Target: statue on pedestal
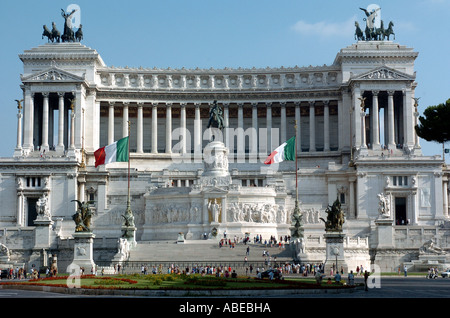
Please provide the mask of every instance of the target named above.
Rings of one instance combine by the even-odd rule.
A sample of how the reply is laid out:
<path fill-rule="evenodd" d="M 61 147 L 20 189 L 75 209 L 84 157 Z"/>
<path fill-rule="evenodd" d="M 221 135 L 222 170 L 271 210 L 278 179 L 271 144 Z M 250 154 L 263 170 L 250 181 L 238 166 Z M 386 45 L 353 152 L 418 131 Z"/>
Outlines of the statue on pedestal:
<path fill-rule="evenodd" d="M 91 232 L 90 226 L 91 224 L 92 212 L 89 206 L 90 204 L 94 203 L 94 201 L 82 202 L 78 200 L 73 200 L 70 202 L 74 202 L 74 201 L 78 203 L 78 207 L 77 211 L 72 217 L 76 224 L 75 232 Z"/>
<path fill-rule="evenodd" d="M 220 204 L 217 203 L 217 199 L 214 199 L 214 201 L 211 200 L 208 204 L 208 209 L 211 213 L 213 219 L 215 223 L 218 223 L 219 221 L 220 208 Z"/>
<path fill-rule="evenodd" d="M 390 218 L 391 215 L 390 210 L 390 199 L 388 195 L 385 195 L 381 193 L 377 195 L 379 199 L 379 206 L 378 210 L 380 214 L 381 217 L 386 218 Z"/>
<path fill-rule="evenodd" d="M 39 218 L 41 218 L 50 219 L 51 217 L 48 204 L 48 197 L 47 193 L 44 193 L 42 197 L 40 197 L 36 203 L 36 209 L 38 217 Z"/>
<path fill-rule="evenodd" d="M 344 211 L 342 210 L 340 201 L 337 198 L 336 200 L 331 207 L 329 205 L 325 211 L 327 214 L 327 220 L 320 218 L 325 224 L 325 227 L 326 231 L 336 231 L 341 232 L 342 230 L 343 223 L 345 222 L 344 215 Z"/>

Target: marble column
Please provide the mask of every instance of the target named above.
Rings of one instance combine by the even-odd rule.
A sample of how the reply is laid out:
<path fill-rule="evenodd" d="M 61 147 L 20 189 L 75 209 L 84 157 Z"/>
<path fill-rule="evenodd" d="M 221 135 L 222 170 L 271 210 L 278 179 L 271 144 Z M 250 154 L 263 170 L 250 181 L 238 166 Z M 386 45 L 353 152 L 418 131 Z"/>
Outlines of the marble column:
<path fill-rule="evenodd" d="M 81 176 L 78 178 L 79 186 L 79 196 L 78 200 L 82 202 L 86 201 L 85 200 L 85 186 L 86 180 L 85 176 Z"/>
<path fill-rule="evenodd" d="M 34 127 L 34 92 L 32 92 L 26 88 L 24 96 L 24 138 L 23 149 L 27 151 L 33 151 L 34 149 L 33 139 Z"/>
<path fill-rule="evenodd" d="M 350 178 L 349 181 L 349 214 L 350 218 L 356 218 L 355 201 L 355 183 L 356 179 L 354 178 Z"/>
<path fill-rule="evenodd" d="M 300 106 L 300 102 L 298 101 L 296 102 L 295 103 L 295 112 L 296 132 L 296 139 L 297 155 L 301 153 L 302 152 L 301 145 L 301 119 Z"/>
<path fill-rule="evenodd" d="M 122 126 L 122 138 L 128 136 L 128 129 L 129 111 L 129 102 L 125 102 L 123 103 L 123 107 Z"/>
<path fill-rule="evenodd" d="M 171 103 L 167 103 L 166 106 L 166 139 L 165 152 L 168 153 L 172 153 L 172 105 Z"/>
<path fill-rule="evenodd" d="M 143 107 L 144 103 L 142 102 L 138 102 L 137 105 L 137 130 L 136 149 L 136 153 L 142 153 L 144 152 L 143 147 L 143 129 L 144 131 L 143 122 Z"/>
<path fill-rule="evenodd" d="M 403 130 L 404 140 L 403 145 L 404 149 L 412 150 L 415 146 L 415 139 L 414 137 L 415 133 L 414 124 L 415 120 L 414 115 L 414 106 L 412 103 L 413 99 L 412 98 L 412 92 L 410 88 L 408 88 L 403 91 Z"/>
<path fill-rule="evenodd" d="M 41 150 L 43 150 L 48 151 L 49 149 L 48 136 L 49 138 L 49 92 L 44 92 L 42 93 L 43 97 L 43 105 L 42 126 L 42 139 Z"/>
<path fill-rule="evenodd" d="M 158 132 L 157 113 L 157 103 L 153 103 L 152 106 L 152 149 L 152 153 L 158 153 L 157 142 L 158 136 Z"/>
<path fill-rule="evenodd" d="M 378 99 L 378 95 L 379 91 L 372 91 L 372 120 L 371 127 L 372 125 L 371 134 L 371 139 L 372 149 L 375 150 L 380 150 L 381 148 L 380 142 L 379 125 L 379 112 Z"/>
<path fill-rule="evenodd" d="M 271 109 L 272 103 L 270 102 L 266 102 L 266 118 L 267 138 L 267 145 L 268 153 L 271 153 L 274 149 L 273 145 L 272 144 L 272 107 Z"/>
<path fill-rule="evenodd" d="M 361 114 L 360 112 L 361 118 L 361 149 L 363 149 L 367 148 L 366 139 L 366 134 L 365 121 L 366 115 L 365 111 L 361 109 Z"/>
<path fill-rule="evenodd" d="M 64 151 L 64 97 L 65 93 L 64 92 L 60 92 L 58 93 L 59 99 L 59 108 L 58 112 L 59 117 L 58 126 L 58 141 L 57 150 L 60 151 Z"/>
<path fill-rule="evenodd" d="M 252 129 L 251 138 L 250 151 L 251 155 L 255 157 L 256 158 L 258 151 L 258 103 L 254 102 L 253 104 L 252 102 Z"/>
<path fill-rule="evenodd" d="M 245 143 L 244 134 L 244 129 L 243 108 L 243 103 L 239 103 L 238 106 L 238 120 L 237 141 L 237 155 L 241 157 L 245 155 L 245 150 L 244 141 Z"/>
<path fill-rule="evenodd" d="M 201 132 L 200 103 L 196 103 L 194 104 L 195 108 L 194 129 L 194 154 L 198 156 L 201 155 L 202 151 L 202 144 L 201 140 L 202 140 Z"/>
<path fill-rule="evenodd" d="M 22 146 L 22 114 L 19 108 L 19 111 L 17 115 L 17 120 L 18 118 L 17 125 L 17 141 L 16 150 L 20 150 L 18 151 L 21 152 Z"/>
<path fill-rule="evenodd" d="M 109 102 L 108 115 L 108 145 L 112 144 L 114 141 L 114 106 L 115 102 Z"/>
<path fill-rule="evenodd" d="M 16 223 L 18 227 L 21 227 L 25 225 L 24 222 L 24 197 L 23 190 L 21 189 L 17 189 L 17 202 L 16 219 L 17 217 Z"/>
<path fill-rule="evenodd" d="M 324 104 L 324 151 L 330 151 L 330 132 L 329 127 L 330 129 L 329 110 L 329 101 L 325 101 L 323 102 Z"/>
<path fill-rule="evenodd" d="M 316 151 L 315 140 L 315 111 L 314 104 L 315 106 L 315 101 L 310 101 L 309 104 L 309 121 L 310 121 L 309 125 L 310 137 L 310 141 L 309 152 L 313 152 Z"/>
<path fill-rule="evenodd" d="M 228 149 L 230 145 L 229 144 L 230 142 L 229 137 L 230 133 L 229 124 L 229 103 L 225 103 L 223 104 L 224 118 L 224 142 L 227 148 L 228 146 Z"/>
<path fill-rule="evenodd" d="M 350 140 L 351 138 L 350 149 L 354 148 L 361 148 L 361 138 L 360 140 L 361 133 L 357 131 L 360 129 L 361 121 L 361 115 L 360 117 L 361 109 L 361 104 L 363 103 L 360 99 L 362 98 L 362 94 L 360 88 L 356 84 L 352 91 L 352 100 L 351 123 Z"/>
<path fill-rule="evenodd" d="M 288 139 L 286 133 L 287 124 L 286 111 L 286 102 L 282 102 L 280 103 L 281 111 L 281 128 L 280 126 L 281 132 L 280 131 L 281 136 L 281 142 L 285 142 Z"/>
<path fill-rule="evenodd" d="M 187 130 L 186 123 L 186 103 L 181 103 L 180 106 L 181 107 L 180 114 L 180 118 L 181 134 L 182 138 L 181 145 L 181 153 L 184 154 L 187 152 L 186 146 L 187 148 L 187 142 L 186 137 L 187 139 L 187 135 L 186 128 Z"/>
<path fill-rule="evenodd" d="M 388 91 L 388 148 L 391 150 L 396 149 L 395 139 L 394 118 L 394 101 L 393 99 L 394 91 Z"/>
<path fill-rule="evenodd" d="M 76 149 L 75 148 L 75 113 L 73 105 L 71 107 L 71 127 L 70 140 L 70 144 L 69 148 L 72 150 Z"/>

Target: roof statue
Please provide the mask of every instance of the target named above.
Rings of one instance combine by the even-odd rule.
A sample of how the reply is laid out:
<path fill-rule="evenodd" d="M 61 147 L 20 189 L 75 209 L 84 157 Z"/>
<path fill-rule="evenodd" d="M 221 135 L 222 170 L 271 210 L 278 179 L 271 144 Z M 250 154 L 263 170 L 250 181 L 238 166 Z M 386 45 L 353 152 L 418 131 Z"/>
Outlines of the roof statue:
<path fill-rule="evenodd" d="M 366 21 L 366 26 L 364 32 L 357 21 L 355 21 L 355 40 L 362 41 L 379 41 L 390 40 L 390 36 L 393 35 L 395 40 L 395 34 L 393 30 L 394 22 L 390 21 L 387 28 L 385 29 L 383 20 L 380 20 L 380 24 L 378 28 L 375 22 L 375 20 L 382 8 L 378 7 L 369 11 L 361 7 L 360 10 L 364 11 L 366 18 L 363 20 Z"/>
<path fill-rule="evenodd" d="M 47 37 L 49 43 L 53 43 L 68 42 L 81 42 L 83 35 L 82 26 L 80 23 L 78 30 L 74 33 L 72 22 L 72 18 L 74 14 L 77 10 L 75 9 L 70 12 L 65 13 L 65 10 L 61 9 L 61 14 L 64 19 L 64 30 L 62 35 L 58 30 L 55 23 L 56 22 L 52 22 L 52 31 L 46 25 L 42 25 L 44 30 L 42 34 L 42 38 Z"/>

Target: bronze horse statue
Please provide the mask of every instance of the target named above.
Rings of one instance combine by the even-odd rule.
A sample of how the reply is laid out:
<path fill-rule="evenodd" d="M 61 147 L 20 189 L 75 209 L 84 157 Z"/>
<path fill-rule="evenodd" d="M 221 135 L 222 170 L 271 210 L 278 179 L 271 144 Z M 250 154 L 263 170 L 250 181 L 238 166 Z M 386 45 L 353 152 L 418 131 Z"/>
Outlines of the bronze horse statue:
<path fill-rule="evenodd" d="M 326 231 L 342 231 L 342 227 L 345 221 L 344 217 L 344 213 L 341 207 L 341 203 L 337 198 L 336 200 L 331 207 L 329 205 L 325 211 L 327 214 L 327 220 L 320 218 L 325 224 L 325 227 Z"/>
<path fill-rule="evenodd" d="M 221 107 L 217 104 L 217 100 L 213 102 L 214 106 L 211 108 L 210 113 L 210 117 L 208 123 L 207 128 L 214 127 L 212 128 L 217 128 L 221 130 L 224 128 L 224 122 L 223 115 Z"/>

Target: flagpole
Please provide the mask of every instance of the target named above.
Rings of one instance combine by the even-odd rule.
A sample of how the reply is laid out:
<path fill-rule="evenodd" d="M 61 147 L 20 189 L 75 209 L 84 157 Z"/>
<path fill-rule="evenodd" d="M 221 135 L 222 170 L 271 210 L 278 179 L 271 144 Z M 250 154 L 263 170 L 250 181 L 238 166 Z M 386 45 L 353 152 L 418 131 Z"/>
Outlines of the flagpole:
<path fill-rule="evenodd" d="M 298 142 L 297 135 L 297 120 L 295 120 L 295 155 L 295 169 L 296 187 L 296 191 L 295 206 L 293 214 L 293 227 L 291 231 L 291 237 L 294 239 L 293 242 L 303 237 L 302 220 L 302 216 L 300 212 L 299 206 L 298 193 L 298 176 L 297 143 Z M 297 255 L 294 257 L 297 258 Z"/>
<path fill-rule="evenodd" d="M 130 182 L 130 144 L 130 121 L 127 121 L 128 125 L 128 182 L 128 189 L 127 206 L 126 211 L 124 216 L 124 222 L 122 226 L 122 233 L 123 231 L 122 237 L 126 238 L 133 248 L 136 244 L 136 240 L 135 238 L 136 230 L 135 226 L 134 217 L 131 209 Z"/>
<path fill-rule="evenodd" d="M 298 172 L 297 155 L 297 146 L 298 142 L 297 137 L 297 119 L 295 122 L 295 155 L 296 177 L 296 206 L 298 203 Z"/>
<path fill-rule="evenodd" d="M 130 155 L 130 122 L 129 120 L 127 121 L 128 125 L 128 189 L 127 206 L 127 210 L 130 210 L 130 204 L 131 206 L 130 199 L 130 158 L 131 160 Z"/>

